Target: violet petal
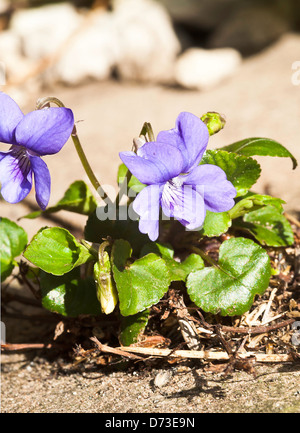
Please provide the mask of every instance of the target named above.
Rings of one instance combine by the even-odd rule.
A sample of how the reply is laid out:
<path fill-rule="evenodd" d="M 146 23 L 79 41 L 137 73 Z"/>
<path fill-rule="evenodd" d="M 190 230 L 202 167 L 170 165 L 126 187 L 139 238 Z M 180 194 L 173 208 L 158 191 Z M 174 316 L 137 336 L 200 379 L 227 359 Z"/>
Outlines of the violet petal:
<path fill-rule="evenodd" d="M 153 162 L 159 169 L 163 173 L 165 173 L 164 179 L 170 179 L 177 176 L 182 172 L 184 165 L 183 157 L 179 149 L 175 148 L 173 146 L 166 143 L 154 142 L 147 142 L 137 150 L 137 155 L 143 158 Z"/>
<path fill-rule="evenodd" d="M 182 177 L 184 183 L 196 187 L 203 189 L 205 205 L 207 209 L 213 212 L 222 212 L 230 210 L 235 205 L 234 198 L 236 195 L 236 190 L 230 181 L 227 180 L 226 174 L 220 167 L 210 164 L 204 164 L 199 166 L 198 166 L 189 174 Z"/>
<path fill-rule="evenodd" d="M 157 137 L 157 141 L 173 145 L 180 150 L 184 159 L 184 166 L 182 171 L 187 173 L 198 165 L 206 149 L 209 138 L 209 133 L 206 125 L 196 116 L 187 112 L 181 112 L 177 118 L 175 128 L 167 131 L 161 131 Z"/>
<path fill-rule="evenodd" d="M 163 186 L 154 185 L 150 185 L 142 190 L 135 199 L 133 203 L 133 210 L 140 216 L 139 225 L 139 229 L 141 233 L 148 234 L 151 241 L 155 241 L 158 237 L 159 233 L 159 217 L 160 201 L 162 193 Z"/>
<path fill-rule="evenodd" d="M 176 186 L 169 182 L 164 186 L 161 203 L 164 214 L 169 217 L 173 217 L 180 221 L 186 228 L 192 230 L 199 229 L 202 227 L 205 217 L 206 211 L 203 196 L 201 189 L 195 189 L 191 186 L 187 185 Z"/>
<path fill-rule="evenodd" d="M 141 182 L 148 185 L 155 184 L 160 184 L 168 180 L 168 172 L 159 165 L 152 161 L 141 157 L 137 155 L 133 152 L 120 152 L 119 155 L 124 164 L 125 164 L 133 175 Z"/>
<path fill-rule="evenodd" d="M 18 146 L 14 146 L 13 150 L 5 153 L 1 151 L 0 170 L 1 193 L 4 199 L 5 200 L 10 203 L 17 203 L 23 200 L 31 190 L 32 186 L 32 171 L 30 165 L 30 161 L 26 152 L 26 151 Z"/>
<path fill-rule="evenodd" d="M 15 133 L 17 142 L 38 155 L 43 155 L 54 154 L 60 151 L 70 136 L 74 125 L 74 117 L 71 110 L 63 107 L 52 107 L 39 110 L 33 111 L 25 115 L 24 117 L 18 125 Z"/>
<path fill-rule="evenodd" d="M 24 115 L 19 107 L 14 100 L 4 93 L 0 92 L 0 142 L 11 144 L 17 144 L 15 138 L 15 130 L 19 122 L 23 119 Z"/>
<path fill-rule="evenodd" d="M 42 210 L 45 210 L 48 204 L 50 196 L 51 181 L 50 174 L 48 168 L 46 164 L 40 157 L 36 156 L 30 156 L 31 165 L 34 175 L 36 198 L 38 204 Z"/>

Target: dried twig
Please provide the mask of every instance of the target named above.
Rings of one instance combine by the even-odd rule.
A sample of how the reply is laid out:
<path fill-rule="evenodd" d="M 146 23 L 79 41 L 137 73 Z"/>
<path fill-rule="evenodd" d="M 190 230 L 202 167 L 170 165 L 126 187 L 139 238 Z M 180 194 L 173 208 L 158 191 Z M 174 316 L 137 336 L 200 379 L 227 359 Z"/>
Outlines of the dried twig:
<path fill-rule="evenodd" d="M 138 353 L 143 355 L 161 357 L 168 357 L 186 359 L 201 359 L 209 361 L 214 361 L 229 360 L 230 358 L 227 352 L 223 351 L 207 351 L 179 350 L 173 351 L 170 349 L 146 348 L 140 347 L 134 347 L 130 346 L 128 347 L 123 347 L 121 348 L 123 352 Z M 251 352 L 241 353 L 239 355 L 240 358 L 244 359 L 252 357 L 258 362 L 271 362 L 269 363 L 294 361 L 294 356 L 291 354 L 266 354 Z"/>
<path fill-rule="evenodd" d="M 273 325 L 267 326 L 245 327 L 233 327 L 222 325 L 220 326 L 222 331 L 226 332 L 230 332 L 237 333 L 253 335 L 263 333 L 267 333 L 280 328 L 287 326 L 291 324 L 296 320 L 292 318 L 293 319 L 288 319 L 282 322 Z"/>
<path fill-rule="evenodd" d="M 110 347 L 101 343 L 100 342 L 96 337 L 91 337 L 90 340 L 94 342 L 97 346 L 100 351 L 103 352 L 117 355 L 132 359 L 140 360 L 144 360 L 144 358 L 133 354 L 128 353 L 121 348 L 116 348 Z"/>
<path fill-rule="evenodd" d="M 54 345 L 50 343 L 49 344 L 39 343 L 23 343 L 15 344 L 7 343 L 5 344 L 1 344 L 1 350 L 8 351 L 15 351 L 31 349 L 52 349 L 58 345 L 56 344 Z"/>

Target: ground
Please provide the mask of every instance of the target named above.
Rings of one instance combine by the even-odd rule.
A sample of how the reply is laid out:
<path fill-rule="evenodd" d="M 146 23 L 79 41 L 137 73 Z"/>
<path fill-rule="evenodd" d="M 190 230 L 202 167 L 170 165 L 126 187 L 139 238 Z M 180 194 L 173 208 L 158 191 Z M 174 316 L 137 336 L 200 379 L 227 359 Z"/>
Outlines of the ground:
<path fill-rule="evenodd" d="M 20 359 L 20 355 L 13 355 L 3 363 L 2 386 L 2 412 L 25 413 L 128 413 L 273 413 L 278 412 L 291 413 L 300 412 L 300 371 L 291 366 L 258 366 L 256 379 L 244 372 L 237 372 L 225 378 L 218 374 L 204 373 L 202 368 L 177 366 L 168 368 L 169 375 L 168 382 L 163 388 L 154 387 L 154 377 L 163 370 L 151 369 L 150 371 L 118 372 L 104 373 L 100 371 L 87 372 L 83 369 L 77 372 L 70 372 L 67 364 L 60 368 L 58 363 L 48 363 L 35 356 L 32 361 Z"/>
<path fill-rule="evenodd" d="M 77 122 L 78 132 L 90 162 L 104 185 L 116 186 L 116 173 L 119 163 L 118 152 L 131 149 L 133 136 L 137 136 L 145 120 L 151 122 L 156 135 L 160 130 L 172 128 L 179 111 L 189 111 L 200 116 L 207 111 L 217 111 L 226 115 L 227 123 L 225 129 L 210 140 L 210 148 L 222 146 L 247 137 L 266 137 L 275 139 L 285 146 L 300 160 L 299 134 L 299 104 L 300 86 L 292 82 L 292 66 L 299 58 L 300 36 L 291 34 L 285 36 L 271 48 L 244 61 L 236 75 L 213 89 L 205 92 L 191 91 L 150 85 L 144 86 L 134 83 L 122 83 L 115 81 L 86 84 L 77 88 L 67 88 L 55 87 L 33 95 L 32 104 L 24 109 L 32 110 L 37 97 L 53 95 L 61 99 L 65 105 L 73 109 Z M 289 363 L 282 365 L 257 365 L 257 378 L 239 370 L 226 377 L 219 374 L 205 373 L 198 364 L 169 366 L 169 382 L 162 388 L 155 387 L 153 381 L 160 367 L 138 371 L 116 371 L 112 372 L 75 370 L 67 363 L 56 359 L 46 361 L 40 352 L 31 351 L 27 354 L 2 354 L 2 412 L 188 412 L 300 412 L 300 387 L 299 366 Z M 287 159 L 260 157 L 262 175 L 254 190 L 264 192 L 286 200 L 285 210 L 297 216 L 300 212 L 299 197 L 300 173 L 299 168 L 293 171 L 291 161 Z M 87 181 L 70 140 L 59 154 L 46 160 L 52 174 L 52 192 L 50 205 L 55 204 L 73 180 L 82 179 Z M 34 205 L 34 191 L 22 204 L 14 206 L 1 202 L 1 215 L 15 219 L 27 213 Z M 8 335 L 12 342 L 23 342 L 22 333 L 27 325 L 22 321 L 15 319 L 13 323 L 7 323 Z M 80 238 L 85 218 L 65 213 L 60 213 L 73 227 L 73 233 Z M 41 226 L 52 224 L 44 219 L 18 221 L 29 232 L 29 239 Z"/>

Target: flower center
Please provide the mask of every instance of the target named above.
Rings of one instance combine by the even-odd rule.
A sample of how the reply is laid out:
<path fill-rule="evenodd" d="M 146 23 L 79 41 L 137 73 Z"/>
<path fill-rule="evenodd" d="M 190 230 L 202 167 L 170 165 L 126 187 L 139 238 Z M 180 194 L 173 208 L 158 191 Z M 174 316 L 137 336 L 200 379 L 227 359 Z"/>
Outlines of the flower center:
<path fill-rule="evenodd" d="M 182 191 L 183 179 L 180 179 L 178 175 L 177 177 L 173 178 L 165 184 L 162 195 L 162 199 L 167 206 L 171 207 L 171 209 L 175 210 L 180 208 L 183 204 L 183 196 Z"/>
<path fill-rule="evenodd" d="M 14 156 L 15 160 L 15 161 L 12 168 L 16 173 L 20 171 L 25 175 L 27 175 L 29 171 L 30 167 L 30 158 L 29 160 L 27 149 L 25 148 L 26 147 L 13 145 L 11 149 L 12 149 L 12 155 Z"/>

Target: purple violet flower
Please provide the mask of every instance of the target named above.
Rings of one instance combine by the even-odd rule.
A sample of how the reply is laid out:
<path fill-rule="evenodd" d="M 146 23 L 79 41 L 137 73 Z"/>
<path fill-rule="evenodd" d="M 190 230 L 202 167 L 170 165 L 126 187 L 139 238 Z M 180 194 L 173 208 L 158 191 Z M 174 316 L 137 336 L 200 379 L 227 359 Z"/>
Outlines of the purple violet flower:
<path fill-rule="evenodd" d="M 174 217 L 189 230 L 200 229 L 203 225 L 207 210 L 214 212 L 222 212 L 230 210 L 235 204 L 233 200 L 237 193 L 231 182 L 227 180 L 225 172 L 218 166 L 207 164 L 199 165 L 208 143 L 209 135 L 206 125 L 196 116 L 187 112 L 182 112 L 177 118 L 175 128 L 167 131 L 160 131 L 155 142 L 147 142 L 138 149 L 137 154 L 133 152 L 120 152 L 120 158 L 134 176 L 141 182 L 147 185 L 137 196 L 133 203 L 133 209 L 140 216 L 139 229 L 142 233 L 147 233 L 151 241 L 155 241 L 159 234 L 159 218 L 160 206 L 167 217 Z"/>
<path fill-rule="evenodd" d="M 17 203 L 24 199 L 29 193 L 32 187 L 32 174 L 34 174 L 35 183 L 36 199 L 39 206 L 44 210 L 49 202 L 51 181 L 49 171 L 47 165 L 40 157 L 46 155 L 54 154 L 59 152 L 70 136 L 74 125 L 74 119 L 72 111 L 66 108 L 56 107 L 33 111 L 24 115 L 17 104 L 7 94 L 0 92 L 0 142 L 11 144 L 10 149 L 6 152 L 0 152 L 0 173 L 1 193 L 4 199 L 10 203 Z"/>

